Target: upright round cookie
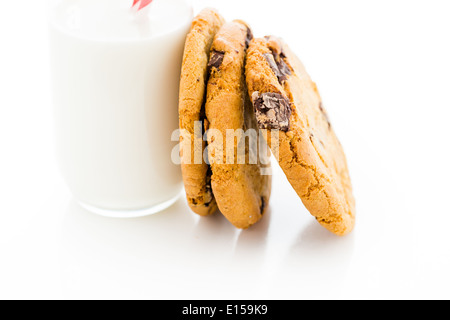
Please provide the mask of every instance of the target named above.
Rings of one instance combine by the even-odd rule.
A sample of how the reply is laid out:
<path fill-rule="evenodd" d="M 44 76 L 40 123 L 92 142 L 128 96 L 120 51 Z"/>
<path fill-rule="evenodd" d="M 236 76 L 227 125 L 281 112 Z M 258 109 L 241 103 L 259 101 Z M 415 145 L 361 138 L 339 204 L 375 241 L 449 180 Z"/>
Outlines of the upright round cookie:
<path fill-rule="evenodd" d="M 224 25 L 216 35 L 212 46 L 209 66 L 211 70 L 207 91 L 206 114 L 209 125 L 208 136 L 208 152 L 212 170 L 212 188 L 219 208 L 222 213 L 237 228 L 246 229 L 260 220 L 267 209 L 271 190 L 270 162 L 263 161 L 257 154 L 257 140 L 246 141 L 245 133 L 251 135 L 253 131 L 255 139 L 258 128 L 252 105 L 247 94 L 244 72 L 245 57 L 248 45 L 253 36 L 249 27 L 243 21 L 235 21 Z"/>
<path fill-rule="evenodd" d="M 202 11 L 193 21 L 190 31 L 187 36 L 182 65 L 179 99 L 180 137 L 180 153 L 182 162 L 181 167 L 188 204 L 195 213 L 204 216 L 210 215 L 216 211 L 217 207 L 211 187 L 211 171 L 209 166 L 203 159 L 203 152 L 206 146 L 202 138 L 205 116 L 204 104 L 208 77 L 208 67 L 210 50 L 214 37 L 225 21 L 216 10 L 207 8 Z"/>
<path fill-rule="evenodd" d="M 355 220 L 355 203 L 346 158 L 341 145 L 334 132 L 315 83 L 310 78 L 301 62 L 283 41 L 274 37 L 253 40 L 249 47 L 246 65 L 246 80 L 259 126 L 270 131 L 268 142 L 275 156 L 278 160 L 289 181 L 311 214 L 328 230 L 338 235 L 345 235 L 353 231 Z M 272 132 L 279 134 L 279 139 L 273 139 Z"/>

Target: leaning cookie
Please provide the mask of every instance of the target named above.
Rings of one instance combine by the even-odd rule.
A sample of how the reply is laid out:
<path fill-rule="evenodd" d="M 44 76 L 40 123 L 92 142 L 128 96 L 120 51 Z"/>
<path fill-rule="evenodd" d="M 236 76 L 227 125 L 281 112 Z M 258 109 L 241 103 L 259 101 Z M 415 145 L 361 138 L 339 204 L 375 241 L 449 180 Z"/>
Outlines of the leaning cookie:
<path fill-rule="evenodd" d="M 258 128 L 256 119 L 251 102 L 247 94 L 244 72 L 244 67 L 247 48 L 250 41 L 253 37 L 250 29 L 243 21 L 235 21 L 224 25 L 216 35 L 212 46 L 209 66 L 211 70 L 207 91 L 206 114 L 209 126 L 208 135 L 208 152 L 212 170 L 212 188 L 219 208 L 223 215 L 237 228 L 246 229 L 259 221 L 267 210 L 271 191 L 271 176 L 267 175 L 270 170 L 270 161 L 263 161 L 257 154 L 257 141 L 247 142 L 244 133 L 253 132 L 257 133 Z"/>
<path fill-rule="evenodd" d="M 341 145 L 334 132 L 315 83 L 310 78 L 301 62 L 283 41 L 275 37 L 267 37 L 263 39 L 256 39 L 251 42 L 248 52 L 246 67 L 246 77 L 249 93 L 252 98 L 254 109 L 260 128 L 269 130 L 268 143 L 289 181 L 307 208 L 317 221 L 330 231 L 338 235 L 345 235 L 353 231 L 355 220 L 355 203 L 346 158 Z"/>
<path fill-rule="evenodd" d="M 181 167 L 188 204 L 195 213 L 204 216 L 210 215 L 218 209 L 211 188 L 211 171 L 209 166 L 203 158 L 203 152 L 206 146 L 202 138 L 205 116 L 204 106 L 208 72 L 208 66 L 210 49 L 215 35 L 225 21 L 215 9 L 204 9 L 194 20 L 186 41 L 181 74 L 179 99 L 180 139 L 180 153 L 182 162 Z"/>

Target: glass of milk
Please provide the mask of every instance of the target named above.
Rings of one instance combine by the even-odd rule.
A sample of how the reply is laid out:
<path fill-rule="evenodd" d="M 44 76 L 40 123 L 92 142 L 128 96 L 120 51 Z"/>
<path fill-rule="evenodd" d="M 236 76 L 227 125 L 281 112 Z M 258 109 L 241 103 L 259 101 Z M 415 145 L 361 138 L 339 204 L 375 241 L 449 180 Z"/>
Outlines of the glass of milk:
<path fill-rule="evenodd" d="M 155 0 L 147 7 L 139 11 L 136 6 L 132 8 L 133 0 L 61 0 L 50 2 L 50 32 L 51 58 L 56 125 L 57 151 L 63 175 L 75 198 L 88 210 L 105 216 L 116 217 L 134 217 L 148 215 L 164 210 L 176 201 L 182 190 L 181 170 L 170 159 L 175 144 L 171 140 L 172 132 L 178 128 L 178 96 L 180 72 L 185 39 L 193 17 L 192 7 L 184 0 Z"/>

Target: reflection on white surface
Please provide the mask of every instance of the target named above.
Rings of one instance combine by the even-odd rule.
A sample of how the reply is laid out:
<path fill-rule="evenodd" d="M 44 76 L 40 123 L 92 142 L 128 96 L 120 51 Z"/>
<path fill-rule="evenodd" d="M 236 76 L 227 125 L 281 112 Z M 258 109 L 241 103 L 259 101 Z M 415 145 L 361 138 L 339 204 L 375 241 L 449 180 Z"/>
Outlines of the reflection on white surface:
<path fill-rule="evenodd" d="M 181 199 L 172 207 L 156 215 L 132 219 L 115 219 L 98 216 L 84 210 L 73 199 L 68 205 L 62 225 L 60 256 L 61 280 L 64 297 L 91 297 L 178 298 L 239 297 L 245 288 L 245 296 L 268 297 L 275 290 L 281 290 L 285 281 L 306 282 L 314 274 L 318 275 L 329 272 L 344 272 L 352 253 L 353 237 L 338 238 L 321 227 L 312 219 L 304 219 L 298 214 L 299 219 L 289 222 L 283 215 L 275 216 L 271 208 L 262 221 L 249 230 L 236 230 L 219 212 L 208 218 L 201 218 L 190 212 L 185 200 Z M 298 227 L 297 221 L 311 220 L 304 229 Z"/>
<path fill-rule="evenodd" d="M 286 272 L 292 275 L 296 282 L 305 284 L 310 294 L 325 299 L 330 298 L 341 290 L 345 285 L 350 263 L 353 257 L 355 245 L 355 232 L 343 238 L 338 238 L 326 230 L 316 222 L 312 221 L 303 231 L 294 242 L 281 268 Z M 287 286 L 289 282 L 284 281 L 274 285 L 281 289 Z M 323 290 L 324 283 L 327 283 L 327 290 Z"/>

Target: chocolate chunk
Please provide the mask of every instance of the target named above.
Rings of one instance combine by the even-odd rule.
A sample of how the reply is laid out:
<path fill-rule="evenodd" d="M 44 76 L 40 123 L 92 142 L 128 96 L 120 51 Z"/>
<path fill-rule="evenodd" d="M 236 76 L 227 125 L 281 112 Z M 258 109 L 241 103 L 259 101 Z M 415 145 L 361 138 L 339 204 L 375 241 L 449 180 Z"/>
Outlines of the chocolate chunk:
<path fill-rule="evenodd" d="M 212 170 L 210 166 L 208 166 L 208 168 L 206 176 L 206 181 L 204 197 L 204 203 L 205 207 L 209 207 L 209 206 L 212 202 L 214 198 L 213 193 L 211 182 Z"/>
<path fill-rule="evenodd" d="M 323 103 L 321 102 L 320 101 L 319 108 L 322 113 L 325 113 L 324 106 L 323 108 Z"/>
<path fill-rule="evenodd" d="M 282 59 L 279 55 L 272 53 L 265 53 L 264 56 L 269 64 L 271 68 L 277 77 L 280 84 L 284 81 L 287 80 L 288 76 L 292 74 L 290 69 L 288 65 L 286 63 L 283 58 Z"/>
<path fill-rule="evenodd" d="M 213 196 L 212 189 L 210 188 L 208 188 L 205 193 L 204 198 L 204 202 L 205 200 L 204 205 L 205 207 L 209 207 L 211 204 L 213 200 Z"/>
<path fill-rule="evenodd" d="M 225 52 L 224 52 L 213 50 L 211 53 L 210 61 L 209 62 L 208 67 L 210 68 L 214 67 L 218 69 L 219 69 L 223 62 L 224 58 Z"/>
<path fill-rule="evenodd" d="M 269 65 L 277 77 L 280 77 L 281 75 L 280 70 L 279 70 L 275 60 L 273 54 L 269 53 L 265 53 L 264 56 L 266 60 L 269 64 Z"/>
<path fill-rule="evenodd" d="M 286 63 L 285 63 L 284 59 L 280 58 L 279 62 L 277 62 L 277 65 L 281 76 L 279 77 L 278 78 L 280 82 L 287 80 L 288 76 L 292 74 L 290 69 Z"/>
<path fill-rule="evenodd" d="M 331 129 L 332 126 L 328 115 L 323 106 L 323 103 L 321 102 L 320 101 L 319 108 L 328 124 L 329 129 Z"/>
<path fill-rule="evenodd" d="M 278 93 L 264 93 L 260 95 L 259 92 L 255 92 L 253 96 L 253 102 L 257 120 L 260 128 L 263 129 L 277 129 L 285 132 L 289 131 L 290 125 L 290 118 L 292 111 L 289 99 Z"/>
<path fill-rule="evenodd" d="M 246 46 L 248 47 L 250 43 L 253 39 L 253 34 L 250 28 L 247 28 Z"/>
<path fill-rule="evenodd" d="M 261 205 L 260 210 L 261 214 L 263 214 L 266 206 L 265 199 L 264 197 L 261 197 Z"/>

